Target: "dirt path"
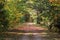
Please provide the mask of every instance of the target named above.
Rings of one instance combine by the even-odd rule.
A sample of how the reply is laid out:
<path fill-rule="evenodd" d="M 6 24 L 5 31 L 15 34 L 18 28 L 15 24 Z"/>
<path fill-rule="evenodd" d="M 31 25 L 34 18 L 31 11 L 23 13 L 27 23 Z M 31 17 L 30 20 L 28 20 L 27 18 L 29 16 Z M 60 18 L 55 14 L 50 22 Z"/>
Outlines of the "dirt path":
<path fill-rule="evenodd" d="M 26 32 L 34 32 L 32 33 L 37 32 L 42 32 L 47 30 L 47 28 L 40 27 L 33 23 L 24 23 L 21 27 L 21 24 L 19 27 L 15 28 L 12 30 L 10 31 L 19 32 L 21 31 Z"/>

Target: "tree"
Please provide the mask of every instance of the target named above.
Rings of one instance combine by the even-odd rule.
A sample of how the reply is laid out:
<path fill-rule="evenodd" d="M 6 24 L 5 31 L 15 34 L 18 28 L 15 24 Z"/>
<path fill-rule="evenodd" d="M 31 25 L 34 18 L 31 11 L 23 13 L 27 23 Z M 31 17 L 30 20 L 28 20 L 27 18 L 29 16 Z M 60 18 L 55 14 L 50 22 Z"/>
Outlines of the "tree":
<path fill-rule="evenodd" d="M 6 18 L 7 14 L 6 16 L 6 12 L 4 8 L 5 3 L 4 5 L 5 1 L 3 0 L 1 0 L 0 3 L 0 31 L 6 31 L 8 28 L 8 20 Z"/>
<path fill-rule="evenodd" d="M 49 14 L 50 10 L 50 5 L 52 4 L 48 1 L 50 0 L 34 0 L 34 3 L 32 8 L 36 10 L 37 12 L 37 16 L 40 20 L 41 17 L 43 22 L 46 21 L 48 21 L 50 18 L 50 12 Z M 43 17 L 45 18 L 43 20 L 42 16 Z M 41 16 L 38 17 L 39 14 Z M 39 21 L 38 18 L 37 21 Z M 46 19 L 47 19 L 48 20 L 46 20 Z"/>
<path fill-rule="evenodd" d="M 51 18 L 53 21 L 50 26 L 51 31 L 53 29 L 53 25 L 55 29 L 54 31 L 58 30 L 59 32 L 60 30 L 60 15 L 59 17 L 60 13 L 60 5 L 59 7 L 60 3 L 59 5 L 58 2 L 53 2 L 51 5 L 51 10 L 50 8 L 51 11 L 49 12 L 53 14 L 53 18 Z"/>

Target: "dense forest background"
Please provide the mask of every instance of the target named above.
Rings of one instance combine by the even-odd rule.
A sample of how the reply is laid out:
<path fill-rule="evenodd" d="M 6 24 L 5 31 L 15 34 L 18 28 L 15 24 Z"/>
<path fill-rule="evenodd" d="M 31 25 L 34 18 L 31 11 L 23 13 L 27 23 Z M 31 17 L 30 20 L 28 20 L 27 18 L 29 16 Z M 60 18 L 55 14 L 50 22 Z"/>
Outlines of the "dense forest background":
<path fill-rule="evenodd" d="M 59 21 L 60 16 L 59 18 L 60 14 L 60 1 L 58 0 L 0 0 L 0 31 L 5 31 L 10 28 L 12 28 L 17 25 L 20 24 L 27 22 L 31 22 L 42 25 L 46 27 L 49 27 L 53 22 L 53 24 L 57 21 L 54 21 L 58 19 L 59 22 L 60 20 Z M 57 30 L 55 27 L 54 28 Z M 59 27 L 58 28 L 59 30 Z"/>

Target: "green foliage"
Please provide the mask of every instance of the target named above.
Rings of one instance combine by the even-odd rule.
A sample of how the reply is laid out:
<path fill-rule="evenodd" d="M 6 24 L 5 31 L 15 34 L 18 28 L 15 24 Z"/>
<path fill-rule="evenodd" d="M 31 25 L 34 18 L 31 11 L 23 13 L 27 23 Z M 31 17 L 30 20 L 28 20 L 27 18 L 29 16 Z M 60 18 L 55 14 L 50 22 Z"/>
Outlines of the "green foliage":
<path fill-rule="evenodd" d="M 34 3 L 32 8 L 36 10 L 37 12 L 37 18 L 38 18 L 37 20 L 37 22 L 40 21 L 41 22 L 40 20 L 39 21 L 38 19 L 39 19 L 43 20 L 42 21 L 43 23 L 44 21 L 43 25 L 44 24 L 46 25 L 47 23 L 45 24 L 45 21 L 46 22 L 49 21 L 50 17 L 51 19 L 50 14 L 50 8 L 51 2 L 50 4 L 49 0 L 34 0 Z M 38 16 L 39 16 L 40 17 L 38 17 Z"/>
<path fill-rule="evenodd" d="M 13 27 L 18 24 L 21 23 L 25 22 L 24 17 L 25 14 L 28 13 L 30 13 L 26 10 L 27 8 L 26 4 L 27 6 L 26 1 L 27 0 L 20 0 L 22 1 L 15 0 L 17 1 L 13 0 L 9 2 L 7 1 L 6 0 L 5 9 L 7 12 L 5 13 L 9 16 L 7 18 L 9 22 L 9 27 Z"/>
<path fill-rule="evenodd" d="M 4 5 L 5 1 L 3 0 L 1 0 L 0 3 L 0 31 L 6 31 L 8 27 L 8 20 L 5 18 L 7 17 L 6 12 L 4 8 L 5 3 Z"/>
<path fill-rule="evenodd" d="M 60 16 L 59 15 L 60 15 L 60 4 L 56 3 L 56 2 L 51 3 L 51 9 L 50 9 L 51 19 L 50 20 L 53 20 L 53 22 L 52 22 L 54 25 L 51 25 L 52 30 L 55 29 L 54 31 L 60 31 L 60 27 L 59 27 L 60 26 Z M 56 21 L 57 20 L 57 21 Z M 57 26 L 56 25 L 57 25 Z M 54 27 L 53 26 L 54 26 Z M 53 27 L 53 28 L 52 27 Z"/>

